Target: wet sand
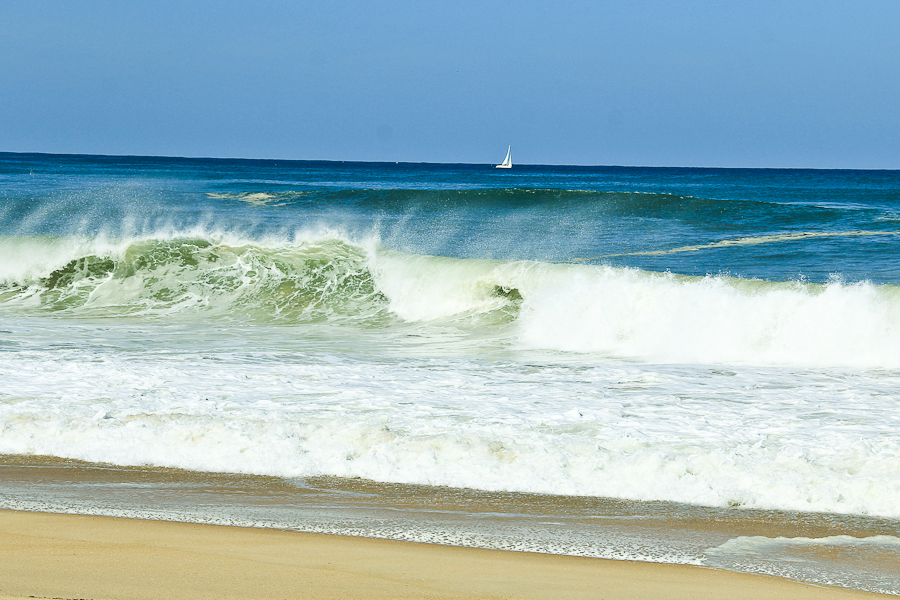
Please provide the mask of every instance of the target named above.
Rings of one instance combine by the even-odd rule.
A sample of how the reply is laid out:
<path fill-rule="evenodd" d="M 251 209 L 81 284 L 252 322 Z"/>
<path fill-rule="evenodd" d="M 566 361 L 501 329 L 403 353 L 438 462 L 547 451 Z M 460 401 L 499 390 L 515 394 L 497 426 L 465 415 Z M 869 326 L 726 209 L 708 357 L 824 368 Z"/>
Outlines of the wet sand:
<path fill-rule="evenodd" d="M 0 508 L 8 527 L 0 540 L 0 593 L 71 598 L 196 597 L 203 589 L 221 595 L 226 581 L 232 593 L 259 598 L 262 589 L 286 590 L 284 597 L 363 597 L 371 591 L 370 597 L 576 597 L 616 597 L 616 588 L 626 594 L 636 577 L 645 582 L 641 597 L 669 597 L 675 581 L 688 598 L 700 580 L 741 594 L 764 581 L 794 586 L 789 580 L 861 590 L 897 592 L 900 555 L 892 545 L 812 544 L 721 553 L 731 541 L 813 538 L 893 539 L 900 525 L 897 520 L 847 515 L 701 507 L 668 503 L 483 491 L 333 478 L 283 479 L 273 477 L 120 466 L 46 457 L 0 455 Z M 121 571 L 124 576 L 163 582 L 183 591 L 160 594 L 114 576 Z M 685 568 L 660 563 L 706 566 Z M 114 588 L 95 587 L 116 580 Z"/>
<path fill-rule="evenodd" d="M 500 551 L 285 531 L 102 517 L 8 511 L 0 511 L 0 598 L 130 599 L 295 598 L 420 599 L 424 598 L 621 599 L 743 599 L 758 598 L 827 599 L 887 597 L 864 592 L 811 586 L 782 579 L 692 566 L 629 562 L 520 552 Z"/>

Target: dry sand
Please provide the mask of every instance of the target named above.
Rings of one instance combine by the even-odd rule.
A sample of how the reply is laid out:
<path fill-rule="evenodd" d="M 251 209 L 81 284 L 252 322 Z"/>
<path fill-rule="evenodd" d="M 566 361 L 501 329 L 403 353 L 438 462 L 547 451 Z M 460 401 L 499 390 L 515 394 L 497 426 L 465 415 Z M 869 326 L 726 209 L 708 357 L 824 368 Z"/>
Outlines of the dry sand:
<path fill-rule="evenodd" d="M 526 553 L 472 549 L 413 543 L 257 529 L 71 515 L 0 511 L 0 598 L 131 599 L 317 598 L 404 599 L 470 598 L 599 599 L 724 599 L 775 598 L 805 599 L 874 598 L 878 595 L 832 588 L 822 588 L 779 579 L 690 566 L 637 563 Z"/>

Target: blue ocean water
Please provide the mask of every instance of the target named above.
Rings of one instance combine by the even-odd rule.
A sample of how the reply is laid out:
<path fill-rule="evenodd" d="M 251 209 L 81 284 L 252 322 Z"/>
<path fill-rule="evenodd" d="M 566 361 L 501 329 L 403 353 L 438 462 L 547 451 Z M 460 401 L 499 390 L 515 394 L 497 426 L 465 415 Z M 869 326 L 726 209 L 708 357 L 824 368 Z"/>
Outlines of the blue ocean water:
<path fill-rule="evenodd" d="M 900 519 L 900 172 L 603 167 L 452 165 L 4 154 L 0 163 L 0 454 L 54 456 L 104 463 L 292 477 L 322 476 L 506 492 L 549 494 Z M 736 551 L 739 564 L 749 538 L 696 561 Z M 892 549 L 897 538 L 884 535 L 871 544 Z M 754 547 L 786 547 L 768 538 Z"/>
<path fill-rule="evenodd" d="M 851 282 L 898 283 L 900 275 L 896 254 L 900 171 L 872 171 L 520 166 L 511 171 L 492 171 L 484 165 L 453 165 L 11 155 L 5 153 L 3 162 L 4 208 L 3 231 L 19 234 L 71 234 L 148 235 L 167 227 L 177 232 L 200 226 L 252 235 L 287 234 L 315 223 L 338 227 L 352 235 L 378 233 L 388 246 L 406 252 L 463 258 L 586 262 L 702 276 L 722 274 L 761 279 L 824 282 L 837 275 Z"/>

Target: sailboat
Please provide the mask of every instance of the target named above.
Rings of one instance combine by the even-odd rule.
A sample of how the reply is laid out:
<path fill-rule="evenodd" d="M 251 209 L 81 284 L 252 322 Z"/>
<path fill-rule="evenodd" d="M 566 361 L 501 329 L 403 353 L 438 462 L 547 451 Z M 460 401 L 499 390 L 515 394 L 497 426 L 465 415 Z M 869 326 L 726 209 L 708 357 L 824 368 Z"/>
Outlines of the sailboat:
<path fill-rule="evenodd" d="M 508 169 L 512 167 L 511 159 L 510 154 L 511 146 L 509 146 L 507 154 L 505 160 L 500 164 L 495 167 L 500 168 Z"/>

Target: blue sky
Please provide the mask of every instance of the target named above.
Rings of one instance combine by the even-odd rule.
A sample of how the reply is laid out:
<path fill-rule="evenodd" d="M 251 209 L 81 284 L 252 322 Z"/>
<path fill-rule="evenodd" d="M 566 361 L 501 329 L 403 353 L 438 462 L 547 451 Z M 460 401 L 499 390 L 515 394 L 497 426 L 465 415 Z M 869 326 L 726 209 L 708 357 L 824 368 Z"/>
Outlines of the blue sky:
<path fill-rule="evenodd" d="M 511 144 L 514 162 L 552 164 L 861 168 L 900 168 L 900 3 L 895 0 L 848 2 L 555 1 L 382 2 L 81 1 L 3 0 L 0 4 L 0 151 L 305 159 L 491 163 L 500 161 Z"/>

